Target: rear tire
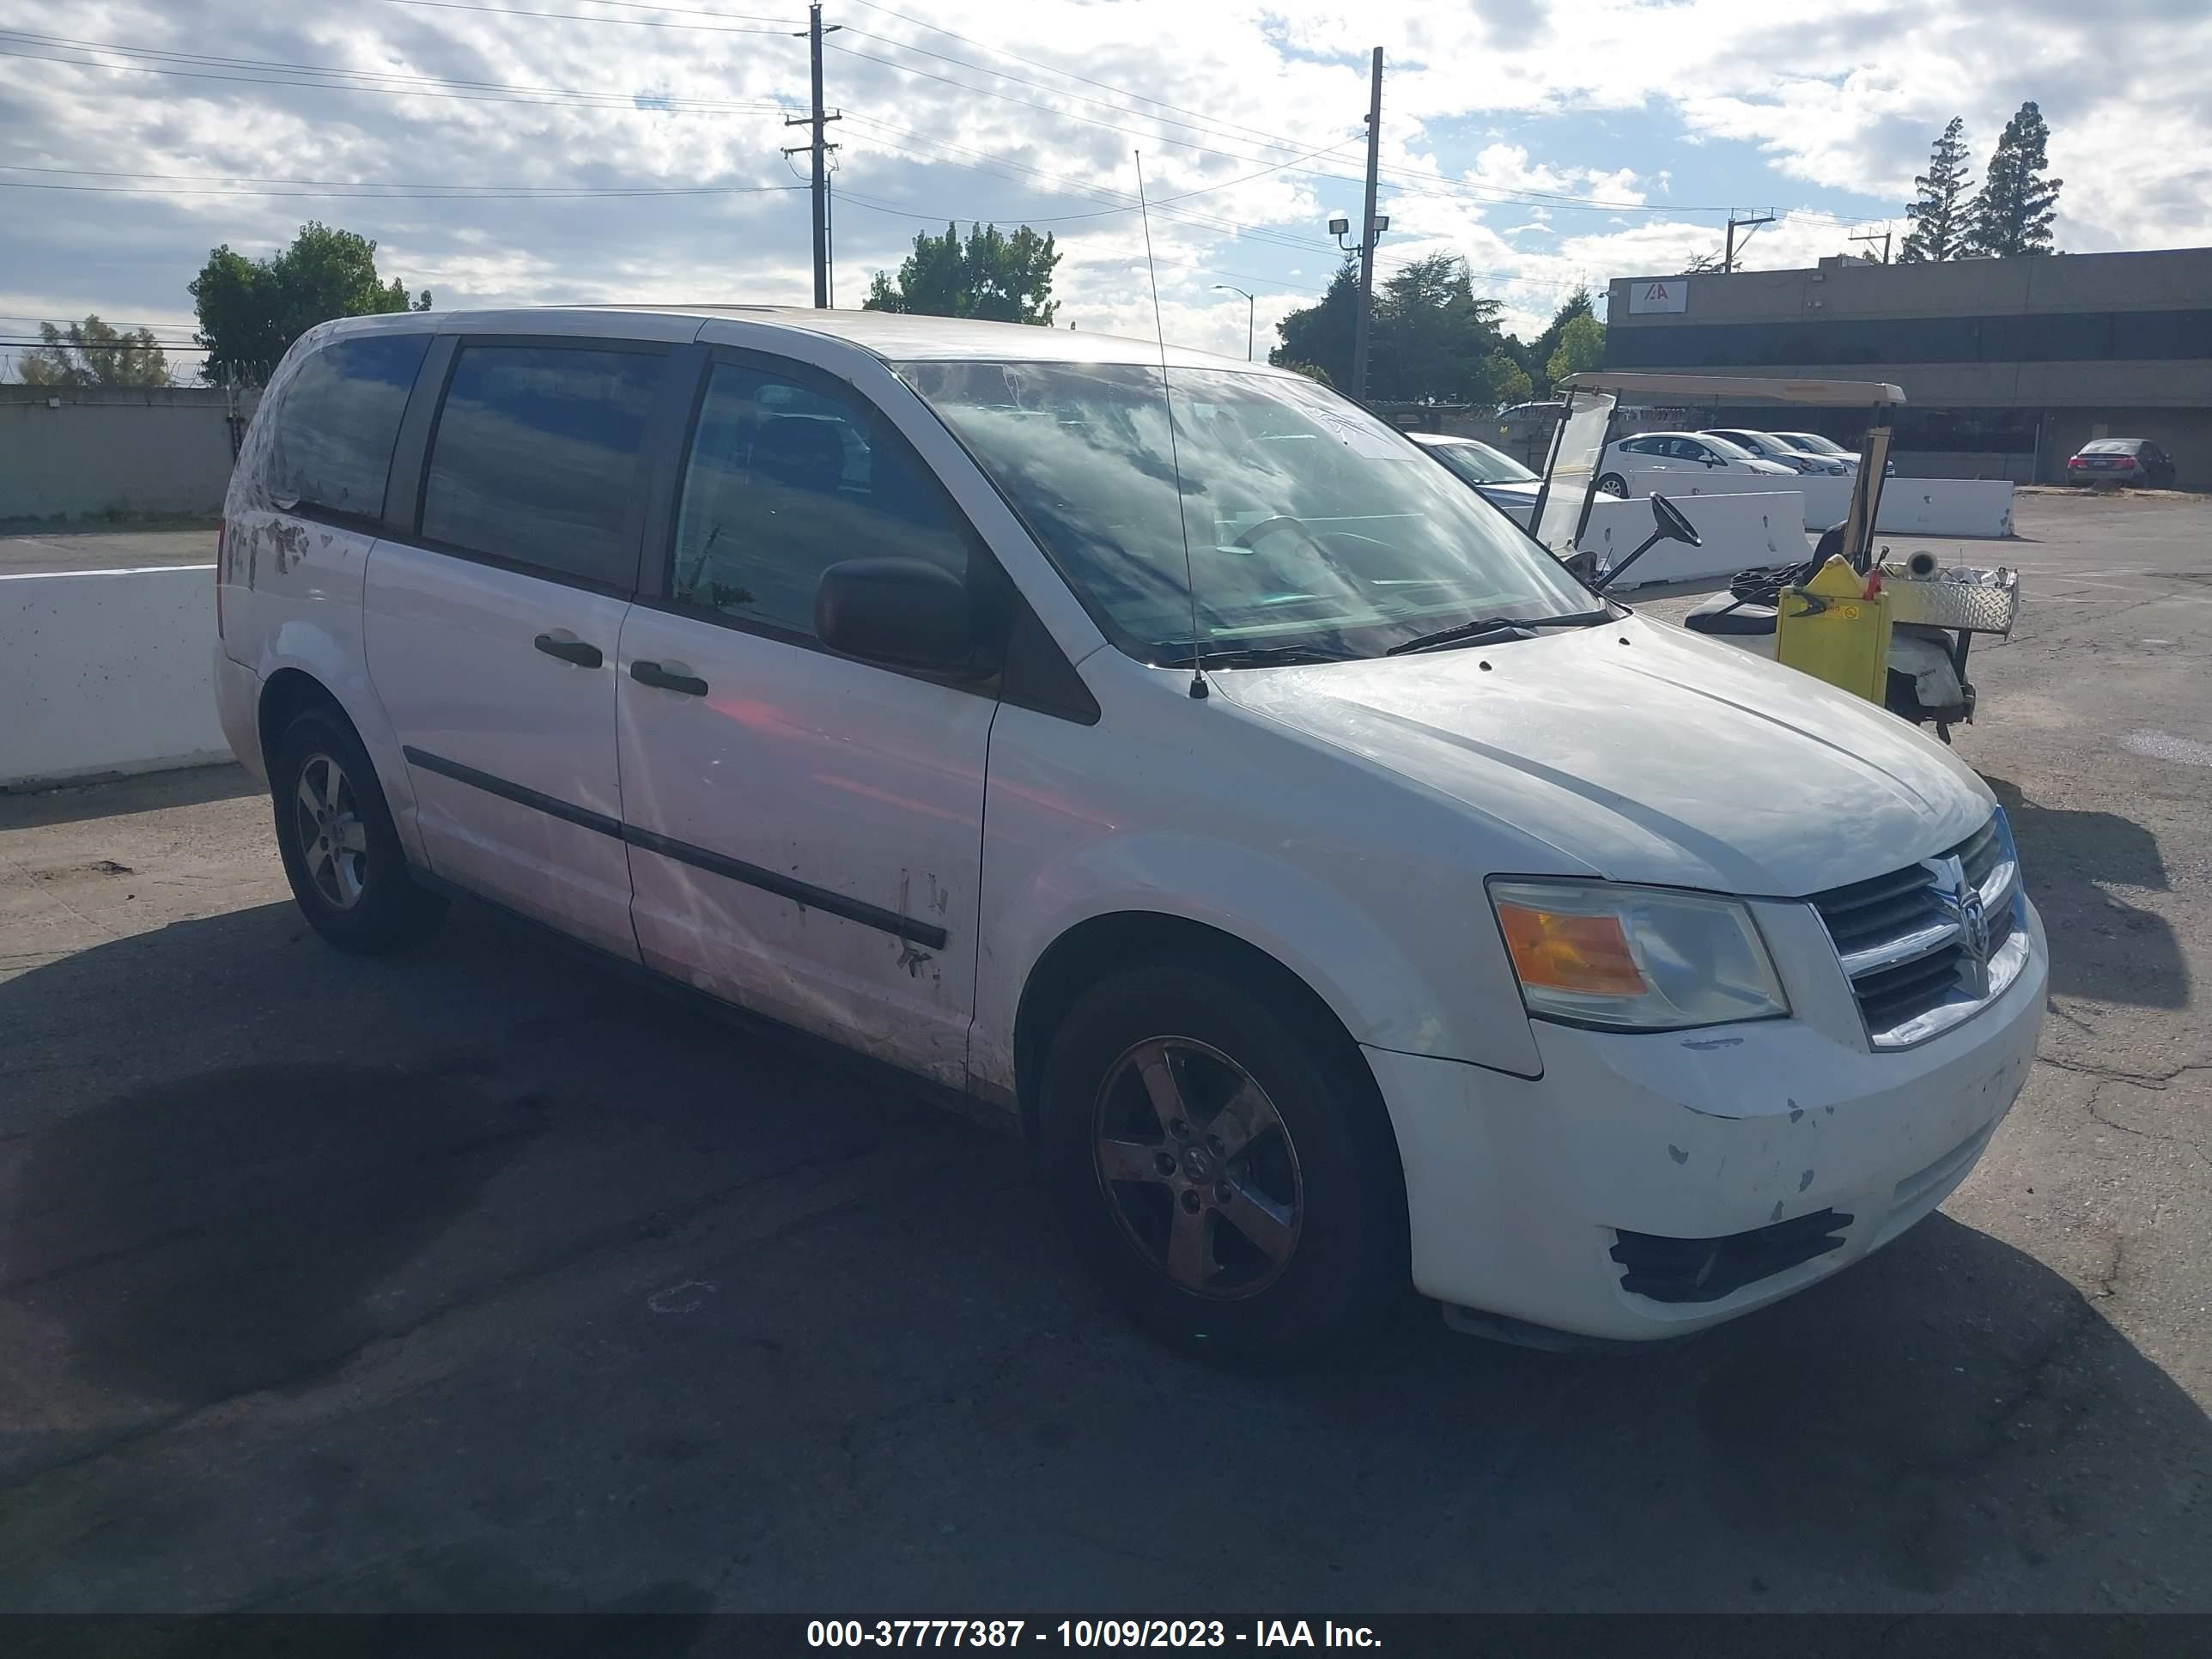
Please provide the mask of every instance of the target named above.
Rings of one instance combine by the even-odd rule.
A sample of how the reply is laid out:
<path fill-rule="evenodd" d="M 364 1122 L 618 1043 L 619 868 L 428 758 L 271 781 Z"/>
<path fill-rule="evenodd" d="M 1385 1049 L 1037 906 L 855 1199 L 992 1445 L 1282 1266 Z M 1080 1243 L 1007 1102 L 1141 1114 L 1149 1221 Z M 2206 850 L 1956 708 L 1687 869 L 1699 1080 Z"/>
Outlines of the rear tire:
<path fill-rule="evenodd" d="M 380 955 L 406 948 L 433 933 L 445 914 L 447 902 L 413 881 L 373 764 L 354 730 L 334 709 L 312 706 L 294 717 L 276 745 L 270 770 L 278 848 L 296 902 L 309 924 L 329 943 L 355 954 Z"/>
<path fill-rule="evenodd" d="M 1599 491 L 1621 499 L 1628 498 L 1630 491 L 1626 481 L 1620 474 L 1608 473 L 1598 477 L 1596 487 Z"/>
<path fill-rule="evenodd" d="M 1045 1170 L 1080 1256 L 1136 1320 L 1161 1340 L 1209 1358 L 1276 1364 L 1346 1352 L 1361 1329 L 1409 1297 L 1405 1193 L 1395 1143 L 1371 1077 L 1347 1042 L 1329 1042 L 1310 1016 L 1241 977 L 1164 963 L 1128 969 L 1101 982 L 1078 1001 L 1054 1034 L 1042 1072 L 1039 1127 Z"/>

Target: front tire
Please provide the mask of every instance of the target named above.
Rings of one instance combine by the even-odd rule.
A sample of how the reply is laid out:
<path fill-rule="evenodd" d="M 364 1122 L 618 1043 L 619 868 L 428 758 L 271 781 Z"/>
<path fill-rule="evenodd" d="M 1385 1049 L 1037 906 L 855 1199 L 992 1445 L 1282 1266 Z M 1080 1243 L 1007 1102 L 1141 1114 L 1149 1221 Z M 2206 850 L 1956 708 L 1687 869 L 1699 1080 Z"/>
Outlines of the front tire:
<path fill-rule="evenodd" d="M 414 945 L 434 932 L 446 913 L 446 901 L 414 883 L 372 763 L 354 730 L 336 711 L 314 706 L 295 716 L 276 746 L 270 770 L 278 849 L 296 902 L 308 922 L 325 939 L 343 951 L 365 955 L 386 954 Z"/>
<path fill-rule="evenodd" d="M 1405 1299 L 1409 1287 L 1403 1182 L 1395 1143 L 1371 1078 L 1347 1039 L 1331 1043 L 1310 1016 L 1238 976 L 1162 963 L 1128 969 L 1102 982 L 1075 1004 L 1054 1037 L 1042 1072 L 1039 1131 L 1048 1176 L 1080 1256 L 1142 1326 L 1170 1344 L 1224 1359 L 1283 1363 L 1346 1350 L 1362 1328 Z"/>

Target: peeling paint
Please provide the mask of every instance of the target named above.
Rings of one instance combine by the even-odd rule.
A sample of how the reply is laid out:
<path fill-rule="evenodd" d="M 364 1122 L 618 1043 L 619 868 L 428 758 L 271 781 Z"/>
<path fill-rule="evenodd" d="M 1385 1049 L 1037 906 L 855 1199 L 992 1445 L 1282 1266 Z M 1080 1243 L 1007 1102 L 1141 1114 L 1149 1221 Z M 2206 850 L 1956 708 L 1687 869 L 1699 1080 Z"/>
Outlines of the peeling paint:
<path fill-rule="evenodd" d="M 1687 1049 L 1702 1052 L 1741 1045 L 1744 1040 L 1740 1037 L 1724 1037 L 1720 1038 L 1700 1040 L 1684 1039 L 1681 1046 Z"/>
<path fill-rule="evenodd" d="M 912 940 L 902 940 L 901 951 L 896 965 L 908 972 L 911 978 L 920 979 L 921 967 L 933 959 L 932 953 L 920 949 Z"/>
<path fill-rule="evenodd" d="M 1673 1161 L 1679 1165 L 1686 1164 L 1688 1157 L 1686 1151 L 1669 1143 L 1668 1149 L 1668 1153 Z"/>
<path fill-rule="evenodd" d="M 1805 1115 L 1802 1109 L 1795 1107 L 1794 1103 L 1788 1114 L 1789 1121 L 1793 1124 L 1801 1121 Z"/>
<path fill-rule="evenodd" d="M 1770 1215 L 1770 1224 L 1780 1221 L 1783 1216 L 1785 1206 L 1783 1200 L 1777 1200 Z"/>
<path fill-rule="evenodd" d="M 1808 1188 L 1814 1178 L 1815 1171 L 1808 1168 L 1801 1176 L 1798 1184 L 1798 1189 L 1801 1194 Z"/>

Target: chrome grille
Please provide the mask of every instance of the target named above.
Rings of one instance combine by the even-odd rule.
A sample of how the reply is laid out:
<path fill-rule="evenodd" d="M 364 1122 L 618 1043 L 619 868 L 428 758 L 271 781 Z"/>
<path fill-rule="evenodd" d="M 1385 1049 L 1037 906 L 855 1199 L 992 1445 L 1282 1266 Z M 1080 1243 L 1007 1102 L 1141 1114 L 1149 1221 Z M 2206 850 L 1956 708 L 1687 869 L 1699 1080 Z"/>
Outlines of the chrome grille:
<path fill-rule="evenodd" d="M 1813 896 L 1852 986 L 1872 1045 L 1880 1049 L 1911 1047 L 1954 1026 L 2002 993 L 2025 964 L 2028 942 L 2021 928 L 2023 901 L 2014 843 L 2001 809 L 1975 834 L 1934 858 Z"/>

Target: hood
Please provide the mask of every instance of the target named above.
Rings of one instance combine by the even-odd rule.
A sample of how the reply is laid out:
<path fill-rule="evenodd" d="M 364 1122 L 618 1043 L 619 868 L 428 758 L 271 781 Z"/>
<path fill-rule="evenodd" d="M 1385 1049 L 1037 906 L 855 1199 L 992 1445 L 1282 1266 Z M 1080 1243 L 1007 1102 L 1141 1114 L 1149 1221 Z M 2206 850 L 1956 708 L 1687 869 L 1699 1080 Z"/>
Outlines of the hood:
<path fill-rule="evenodd" d="M 1960 841 L 1989 817 L 1995 799 L 1979 779 L 1945 748 L 1888 713 L 1790 669 L 1664 625 L 1632 618 L 1616 623 L 1393 659 L 1219 672 L 1212 683 L 1236 705 L 1358 756 L 1460 803 L 1518 849 L 1498 872 L 1586 875 L 1752 896 L 1798 896 L 1895 868 Z"/>
<path fill-rule="evenodd" d="M 1782 463 L 1758 459 L 1754 459 L 1748 465 L 1754 471 L 1771 474 L 1779 474 L 1795 477 L 1797 470 Z"/>

